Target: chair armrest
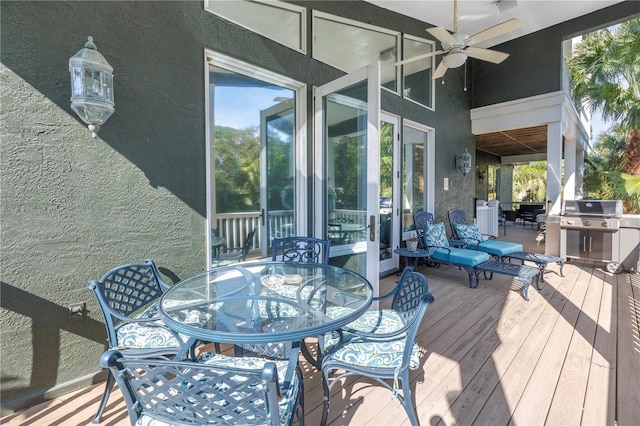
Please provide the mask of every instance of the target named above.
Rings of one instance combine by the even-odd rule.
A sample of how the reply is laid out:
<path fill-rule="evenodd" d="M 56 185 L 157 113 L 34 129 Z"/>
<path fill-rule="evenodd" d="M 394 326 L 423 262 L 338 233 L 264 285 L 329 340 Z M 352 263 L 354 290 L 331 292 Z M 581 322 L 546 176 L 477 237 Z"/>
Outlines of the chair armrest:
<path fill-rule="evenodd" d="M 465 241 L 456 239 L 449 239 L 449 245 L 453 247 L 460 248 L 465 248 L 469 245 Z"/>

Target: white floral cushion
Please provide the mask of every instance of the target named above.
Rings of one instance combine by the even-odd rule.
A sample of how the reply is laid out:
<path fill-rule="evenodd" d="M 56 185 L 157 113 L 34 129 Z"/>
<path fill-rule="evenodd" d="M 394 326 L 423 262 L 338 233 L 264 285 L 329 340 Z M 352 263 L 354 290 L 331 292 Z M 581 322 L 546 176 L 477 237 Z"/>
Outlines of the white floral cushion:
<path fill-rule="evenodd" d="M 138 323 L 134 322 L 124 323 L 116 327 L 117 345 L 117 349 L 138 348 L 175 348 L 180 346 L 180 343 L 174 334 L 166 328 L 163 322 L 158 319 L 149 323 Z M 158 316 L 158 300 L 131 316 L 133 318 L 138 319 L 153 318 Z"/>
<path fill-rule="evenodd" d="M 430 254 L 438 247 L 443 248 L 448 248 L 449 244 L 448 239 L 446 235 L 445 227 L 443 222 L 437 222 L 439 223 L 427 224 L 424 229 L 424 239 L 425 245 Z"/>
<path fill-rule="evenodd" d="M 463 241 L 469 245 L 476 245 L 485 240 L 475 224 L 454 224 L 454 228 L 459 239 Z"/>
<path fill-rule="evenodd" d="M 343 346 L 334 353 L 331 358 L 361 366 L 397 368 L 402 365 L 406 337 L 406 332 L 388 340 L 377 340 L 365 338 L 359 338 L 355 333 L 343 332 Z M 368 311 L 345 327 L 368 333 L 388 334 L 400 329 L 405 325 L 401 317 L 394 309 L 383 309 L 378 311 Z M 419 367 L 420 361 L 420 353 L 418 345 L 414 343 L 410 359 L 410 368 L 415 369 Z M 324 346 L 326 352 L 339 343 L 339 337 L 335 332 L 330 335 L 325 336 Z M 340 310 L 349 308 L 340 308 L 336 307 L 326 313 L 330 316 L 338 315 Z"/>

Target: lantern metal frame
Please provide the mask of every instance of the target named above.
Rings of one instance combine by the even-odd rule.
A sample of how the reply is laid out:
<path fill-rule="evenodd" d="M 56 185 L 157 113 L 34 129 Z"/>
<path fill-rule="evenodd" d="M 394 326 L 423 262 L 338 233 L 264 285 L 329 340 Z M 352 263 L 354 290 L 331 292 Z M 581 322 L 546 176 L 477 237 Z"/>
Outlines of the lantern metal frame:
<path fill-rule="evenodd" d="M 89 36 L 85 46 L 69 59 L 69 71 L 71 75 L 71 107 L 82 120 L 86 123 L 94 138 L 96 137 L 101 125 L 103 125 L 114 112 L 113 68 L 97 50 L 96 46 L 93 42 L 93 37 Z"/>
<path fill-rule="evenodd" d="M 464 177 L 471 171 L 472 167 L 472 156 L 468 151 L 466 147 L 464 153 L 456 157 L 456 168 L 461 172 Z"/>

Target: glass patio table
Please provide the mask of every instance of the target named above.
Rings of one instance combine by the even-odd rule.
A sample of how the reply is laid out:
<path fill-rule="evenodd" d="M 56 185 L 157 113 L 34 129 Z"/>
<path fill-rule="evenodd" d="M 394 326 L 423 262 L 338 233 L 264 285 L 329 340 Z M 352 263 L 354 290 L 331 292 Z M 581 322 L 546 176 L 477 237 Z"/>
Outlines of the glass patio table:
<path fill-rule="evenodd" d="M 298 343 L 308 337 L 322 335 L 341 328 L 361 316 L 371 305 L 373 293 L 372 285 L 360 274 L 335 266 L 310 263 L 289 263 L 269 261 L 239 263 L 209 270 L 177 283 L 161 297 L 159 312 L 162 319 L 171 329 L 189 338 L 179 356 L 184 358 L 191 346 L 200 341 L 239 345 L 289 341 Z"/>

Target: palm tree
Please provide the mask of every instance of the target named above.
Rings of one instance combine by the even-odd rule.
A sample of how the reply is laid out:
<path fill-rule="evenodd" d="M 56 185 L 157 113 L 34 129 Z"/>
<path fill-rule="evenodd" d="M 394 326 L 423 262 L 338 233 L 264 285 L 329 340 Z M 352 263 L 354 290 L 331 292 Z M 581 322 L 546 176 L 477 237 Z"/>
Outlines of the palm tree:
<path fill-rule="evenodd" d="M 625 207 L 630 210 L 640 197 L 640 136 L 638 132 L 640 128 L 640 17 L 619 25 L 614 30 L 606 29 L 587 35 L 582 42 L 577 45 L 573 58 L 569 60 L 568 65 L 572 80 L 573 97 L 577 105 L 585 105 L 593 112 L 599 111 L 605 120 L 616 123 L 628 131 L 628 139 L 625 147 L 620 180 L 623 184 Z"/>

